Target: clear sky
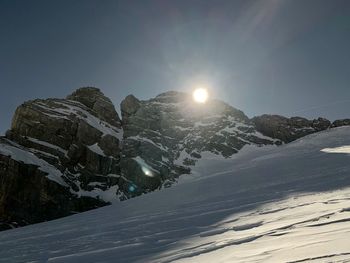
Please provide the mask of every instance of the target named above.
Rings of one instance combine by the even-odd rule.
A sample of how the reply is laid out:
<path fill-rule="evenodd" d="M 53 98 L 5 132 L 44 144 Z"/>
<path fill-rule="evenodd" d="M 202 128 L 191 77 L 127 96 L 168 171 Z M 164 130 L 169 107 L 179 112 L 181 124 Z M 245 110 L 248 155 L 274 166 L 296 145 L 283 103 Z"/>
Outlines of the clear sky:
<path fill-rule="evenodd" d="M 141 99 L 147 99 L 167 90 L 188 90 L 197 85 L 208 86 L 215 97 L 219 98 L 242 110 L 250 117 L 266 113 L 312 117 L 322 116 L 332 119 L 350 117 L 350 0 L 267 0 L 260 1 L 238 0 L 171 0 L 91 1 L 67 0 L 35 1 L 0 0 L 0 135 L 8 128 L 16 106 L 27 100 L 35 98 L 64 97 L 80 86 L 97 86 L 114 101 L 117 109 L 125 95 L 132 94 Z"/>

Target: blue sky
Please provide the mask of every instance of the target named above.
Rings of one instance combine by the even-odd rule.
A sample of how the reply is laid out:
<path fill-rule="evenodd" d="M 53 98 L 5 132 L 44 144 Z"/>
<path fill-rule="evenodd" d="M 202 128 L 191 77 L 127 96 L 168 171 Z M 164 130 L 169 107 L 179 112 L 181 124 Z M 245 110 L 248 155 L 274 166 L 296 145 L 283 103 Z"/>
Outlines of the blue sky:
<path fill-rule="evenodd" d="M 96 86 L 112 99 L 118 109 L 121 100 L 130 93 L 141 99 L 146 99 L 168 90 L 189 90 L 198 84 L 209 87 L 213 95 L 244 111 L 250 117 L 266 113 L 280 114 L 288 116 L 300 115 L 311 118 L 321 116 L 333 119 L 350 117 L 349 105 L 350 101 L 350 0 L 270 0 L 256 1 L 242 0 L 212 1 L 198 0 L 96 1 L 85 0 L 35 1 L 0 0 L 0 86 L 1 90 L 0 105 L 0 134 L 9 128 L 11 118 L 17 106 L 27 100 L 36 98 L 63 97 L 82 86 Z"/>

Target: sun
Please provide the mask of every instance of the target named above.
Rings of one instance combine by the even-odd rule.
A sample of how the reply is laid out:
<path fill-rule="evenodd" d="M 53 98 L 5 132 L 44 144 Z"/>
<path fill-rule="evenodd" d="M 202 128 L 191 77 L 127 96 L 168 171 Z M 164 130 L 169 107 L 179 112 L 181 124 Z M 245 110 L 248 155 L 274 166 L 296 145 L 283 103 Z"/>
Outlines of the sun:
<path fill-rule="evenodd" d="M 192 96 L 193 96 L 193 100 L 198 103 L 205 103 L 208 99 L 208 97 L 209 95 L 207 90 L 203 88 L 198 88 L 194 90 Z"/>

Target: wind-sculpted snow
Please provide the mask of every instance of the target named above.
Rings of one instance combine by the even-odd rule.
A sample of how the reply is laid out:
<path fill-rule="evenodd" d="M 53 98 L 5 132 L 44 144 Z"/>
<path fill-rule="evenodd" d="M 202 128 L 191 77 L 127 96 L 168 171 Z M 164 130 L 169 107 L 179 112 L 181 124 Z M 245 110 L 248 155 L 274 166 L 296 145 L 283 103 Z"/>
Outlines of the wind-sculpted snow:
<path fill-rule="evenodd" d="M 252 151 L 248 148 L 229 160 L 219 160 L 209 154 L 198 163 L 196 175 L 176 186 L 95 210 L 52 221 L 0 233 L 0 262 L 122 262 L 126 263 L 139 262 L 311 262 L 350 262 L 350 252 L 350 155 L 321 151 L 327 148 L 334 148 L 350 145 L 350 127 L 343 127 L 308 136 L 288 145 L 259 148 Z"/>

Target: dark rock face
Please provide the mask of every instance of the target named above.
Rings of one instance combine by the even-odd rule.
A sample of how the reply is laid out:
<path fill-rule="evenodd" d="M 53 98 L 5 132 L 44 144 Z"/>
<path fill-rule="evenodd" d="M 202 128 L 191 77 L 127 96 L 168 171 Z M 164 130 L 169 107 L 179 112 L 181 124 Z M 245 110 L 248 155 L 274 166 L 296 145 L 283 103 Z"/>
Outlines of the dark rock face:
<path fill-rule="evenodd" d="M 293 141 L 304 136 L 330 128 L 331 124 L 329 120 L 323 118 L 319 118 L 314 120 L 309 120 L 304 118 L 298 117 L 287 118 L 282 116 L 276 115 L 261 115 L 263 116 L 254 117 L 252 120 L 255 125 L 257 130 L 263 134 L 270 137 L 278 139 L 286 143 Z"/>
<path fill-rule="evenodd" d="M 78 101 L 87 107 L 95 112 L 97 117 L 106 122 L 112 125 L 112 126 L 120 128 L 121 127 L 121 123 L 118 115 L 111 100 L 105 96 L 99 89 L 92 87 L 85 88 L 81 88 L 77 90 L 67 97 L 68 100 Z"/>
<path fill-rule="evenodd" d="M 18 107 L 13 118 L 11 129 L 6 133 L 6 137 L 0 137 L 0 230 L 53 219 L 102 206 L 116 200 L 123 200 L 158 189 L 171 186 L 182 175 L 189 174 L 205 154 L 223 158 L 229 158 L 248 145 L 259 147 L 266 145 L 278 145 L 292 141 L 308 134 L 339 126 L 350 125 L 350 120 L 339 120 L 332 124 L 326 119 L 307 120 L 299 117 L 287 118 L 276 115 L 264 115 L 250 119 L 242 112 L 220 101 L 212 100 L 203 105 L 194 103 L 190 95 L 185 93 L 172 91 L 161 94 L 149 100 L 141 101 L 132 95 L 127 96 L 121 104 L 122 121 L 119 117 L 111 101 L 98 89 L 90 87 L 79 89 L 65 99 L 40 99 L 26 102 Z"/>
<path fill-rule="evenodd" d="M 1 217 L 0 224 L 0 229 L 6 229 L 44 221 L 53 219 L 68 215 L 73 213 L 80 212 L 105 205 L 106 203 L 94 198 L 88 197 L 75 198 L 75 195 L 70 192 L 68 187 L 64 187 L 51 180 L 46 177 L 47 174 L 39 169 L 38 166 L 17 161 L 7 156 L 0 155 L 0 213 Z"/>
<path fill-rule="evenodd" d="M 120 171 L 120 141 L 122 137 L 121 123 L 112 103 L 99 90 L 90 88 L 81 88 L 68 97 L 70 100 L 58 99 L 36 100 L 27 102 L 18 107 L 15 113 L 10 130 L 6 133 L 6 139 L 2 139 L 0 143 L 0 157 L 2 158 L 0 179 L 1 183 L 0 194 L 0 221 L 9 222 L 35 223 L 102 206 L 117 198 L 118 182 Z M 49 178 L 51 173 L 55 174 L 60 180 Z M 52 167 L 43 172 L 42 167 Z"/>
<path fill-rule="evenodd" d="M 350 119 L 340 119 L 342 120 L 337 120 L 332 123 L 332 128 L 334 128 L 344 126 L 349 126 L 350 124 Z"/>
<path fill-rule="evenodd" d="M 120 186 L 129 197 L 171 185 L 182 174 L 190 173 L 191 169 L 201 157 L 202 152 L 208 152 L 228 158 L 239 151 L 243 146 L 250 144 L 259 146 L 273 144 L 279 144 L 280 142 L 265 136 L 258 132 L 247 116 L 242 112 L 220 101 L 210 101 L 205 105 L 195 104 L 189 95 L 181 92 L 167 92 L 147 101 L 138 101 L 134 96 L 129 96 L 122 102 L 121 107 L 123 118 L 124 139 L 123 144 L 123 156 L 121 160 L 121 173 L 123 178 L 127 178 L 128 182 Z M 132 191 L 128 191 L 131 181 L 133 185 Z"/>
<path fill-rule="evenodd" d="M 121 106 L 121 111 L 122 117 L 124 122 L 127 121 L 128 117 L 131 115 L 135 114 L 136 112 L 140 107 L 140 102 L 137 98 L 132 95 L 129 95 L 122 101 Z"/>

